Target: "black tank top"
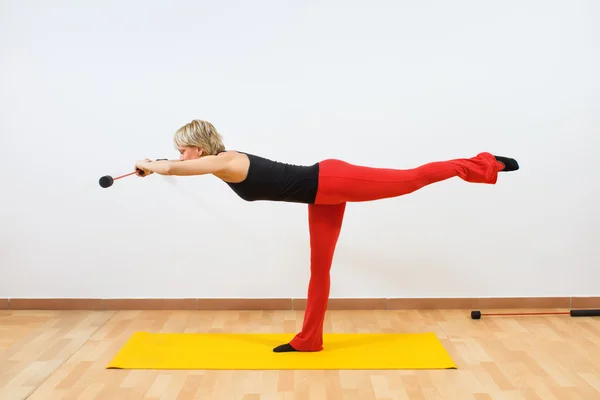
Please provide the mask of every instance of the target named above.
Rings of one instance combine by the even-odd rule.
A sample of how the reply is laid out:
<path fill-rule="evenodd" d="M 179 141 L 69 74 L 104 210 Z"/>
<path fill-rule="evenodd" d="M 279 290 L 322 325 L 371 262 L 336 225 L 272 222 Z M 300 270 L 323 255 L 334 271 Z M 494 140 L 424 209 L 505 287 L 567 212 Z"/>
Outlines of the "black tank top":
<path fill-rule="evenodd" d="M 250 162 L 247 178 L 239 183 L 225 182 L 238 196 L 247 201 L 254 201 L 261 200 L 312 204 L 315 200 L 318 186 L 319 164 L 317 163 L 309 166 L 289 164 L 272 160 L 251 154 L 239 152 L 248 155 Z"/>

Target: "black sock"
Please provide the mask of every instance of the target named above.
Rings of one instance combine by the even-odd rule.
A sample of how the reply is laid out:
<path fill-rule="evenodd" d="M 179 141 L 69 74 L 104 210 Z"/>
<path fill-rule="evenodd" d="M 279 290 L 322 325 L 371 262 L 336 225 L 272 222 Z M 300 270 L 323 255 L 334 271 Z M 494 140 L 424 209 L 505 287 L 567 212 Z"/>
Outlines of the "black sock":
<path fill-rule="evenodd" d="M 276 353 L 285 352 L 293 352 L 298 350 L 294 349 L 288 342 L 288 344 L 284 344 L 276 347 L 273 349 L 273 352 L 278 352 Z"/>
<path fill-rule="evenodd" d="M 504 166 L 504 168 L 500 171 L 505 172 L 515 171 L 519 169 L 519 165 L 517 161 L 515 159 L 501 156 L 493 156 L 495 157 L 497 161 L 501 162 Z"/>

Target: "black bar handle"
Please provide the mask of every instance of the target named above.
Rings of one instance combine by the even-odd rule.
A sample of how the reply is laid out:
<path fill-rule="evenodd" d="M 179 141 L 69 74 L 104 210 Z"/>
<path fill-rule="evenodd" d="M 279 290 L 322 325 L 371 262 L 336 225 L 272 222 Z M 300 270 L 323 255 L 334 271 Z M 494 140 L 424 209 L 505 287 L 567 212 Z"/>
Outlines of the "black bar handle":
<path fill-rule="evenodd" d="M 582 309 L 578 310 L 571 310 L 569 314 L 573 317 L 591 317 L 600 316 L 600 309 Z"/>

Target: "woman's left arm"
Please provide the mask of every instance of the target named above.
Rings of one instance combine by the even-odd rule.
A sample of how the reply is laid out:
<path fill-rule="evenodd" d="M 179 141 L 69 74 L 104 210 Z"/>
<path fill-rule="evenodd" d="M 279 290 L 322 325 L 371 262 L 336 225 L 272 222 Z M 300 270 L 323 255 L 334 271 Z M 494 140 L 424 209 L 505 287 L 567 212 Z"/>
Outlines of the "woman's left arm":
<path fill-rule="evenodd" d="M 136 167 L 148 173 L 157 173 L 161 175 L 177 175 L 181 176 L 198 175 L 210 174 L 221 170 L 227 165 L 227 161 L 223 157 L 213 156 L 206 156 L 199 159 L 185 161 L 175 160 L 159 160 L 155 161 L 147 160 L 141 160 L 136 163 Z"/>

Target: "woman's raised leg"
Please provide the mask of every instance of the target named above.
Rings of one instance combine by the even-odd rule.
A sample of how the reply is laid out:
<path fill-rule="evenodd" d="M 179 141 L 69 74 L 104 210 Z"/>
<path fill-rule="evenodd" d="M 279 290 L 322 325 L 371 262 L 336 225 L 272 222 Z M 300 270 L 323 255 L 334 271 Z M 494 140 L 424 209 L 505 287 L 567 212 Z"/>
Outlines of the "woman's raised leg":
<path fill-rule="evenodd" d="M 484 152 L 474 157 L 428 163 L 412 169 L 400 169 L 378 168 L 355 165 L 339 160 L 325 160 L 320 163 L 319 186 L 316 200 L 316 204 L 335 204 L 343 202 L 361 202 L 396 197 L 408 194 L 434 183 L 457 177 L 472 183 L 495 184 L 499 171 L 513 171 L 519 168 L 517 163 L 514 159 L 497 156 Z"/>

